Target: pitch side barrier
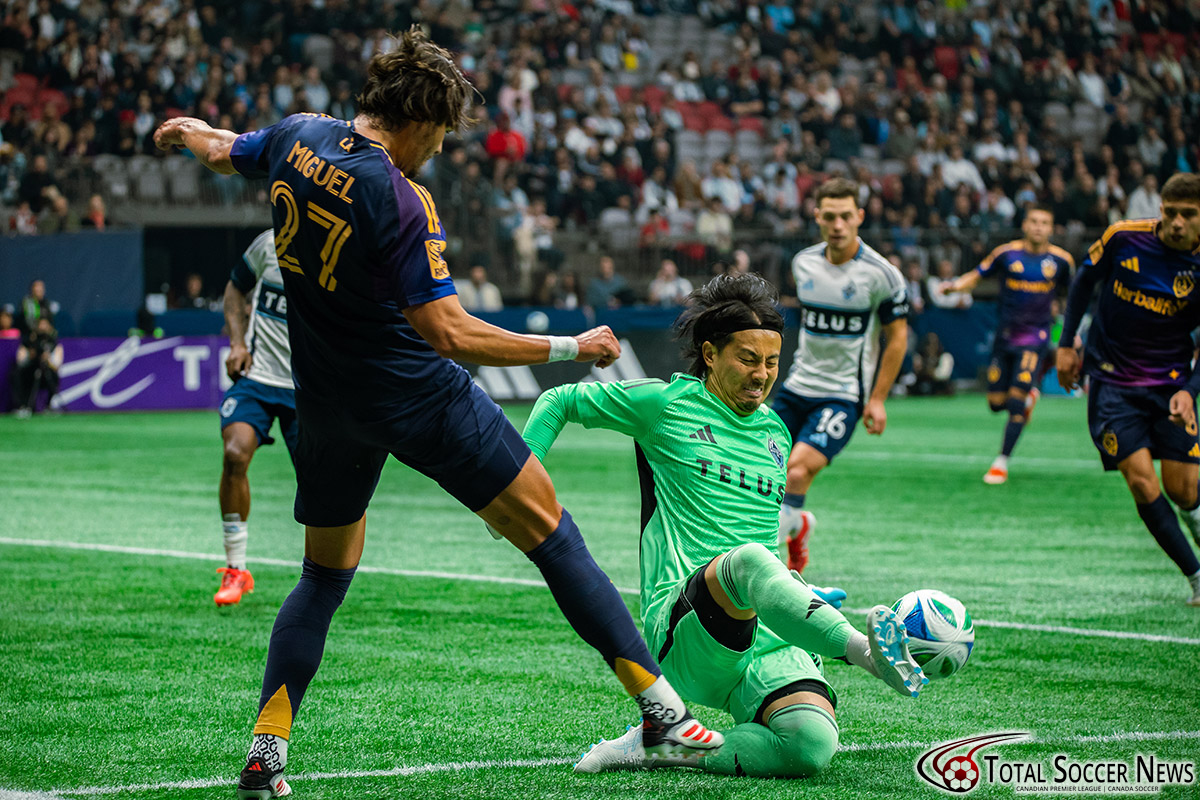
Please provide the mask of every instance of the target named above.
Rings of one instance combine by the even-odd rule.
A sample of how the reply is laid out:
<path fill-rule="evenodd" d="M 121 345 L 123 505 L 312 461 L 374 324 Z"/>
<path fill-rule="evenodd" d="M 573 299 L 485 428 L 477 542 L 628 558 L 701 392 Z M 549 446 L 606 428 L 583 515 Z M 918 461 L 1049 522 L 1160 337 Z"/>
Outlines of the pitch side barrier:
<path fill-rule="evenodd" d="M 67 411 L 125 411 L 217 408 L 230 382 L 223 369 L 229 342 L 219 334 L 223 320 L 217 312 L 177 312 L 159 318 L 166 335 L 159 339 L 120 335 L 63 338 L 65 361 L 60 371 L 61 387 L 54 406 Z M 624 355 L 612 366 L 603 370 L 569 361 L 526 367 L 468 367 L 479 385 L 498 401 L 531 401 L 548 387 L 586 380 L 610 381 L 655 377 L 665 379 L 685 368 L 669 328 L 678 310 L 647 307 L 606 310 L 592 316 L 579 310 L 537 309 L 522 307 L 479 316 L 512 331 L 571 334 L 598 324 L 609 324 L 621 340 Z M 913 319 L 916 336 L 935 331 L 955 360 L 954 378 L 975 379 L 988 360 L 995 317 L 993 304 L 980 303 L 967 310 L 930 309 Z M 14 340 L 0 340 L 0 410 L 11 410 L 11 375 L 18 343 Z M 798 311 L 788 308 L 783 352 L 785 369 L 798 342 Z M 114 334 L 129 323 L 122 314 Z"/>

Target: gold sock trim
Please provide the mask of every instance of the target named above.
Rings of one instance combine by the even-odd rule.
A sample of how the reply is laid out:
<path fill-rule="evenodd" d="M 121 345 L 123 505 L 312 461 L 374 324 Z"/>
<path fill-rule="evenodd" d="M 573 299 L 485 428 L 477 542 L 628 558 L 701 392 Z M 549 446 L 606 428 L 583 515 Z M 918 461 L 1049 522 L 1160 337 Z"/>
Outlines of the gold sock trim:
<path fill-rule="evenodd" d="M 290 731 L 293 718 L 290 700 L 287 692 L 286 685 L 281 685 L 275 693 L 264 706 L 259 715 L 253 731 L 254 734 L 271 734 L 286 739 L 290 738 Z"/>
<path fill-rule="evenodd" d="M 650 687 L 657 680 L 658 676 L 653 675 L 640 665 L 634 662 L 618 657 L 614 663 L 614 671 L 628 693 L 632 696 L 640 694 Z"/>

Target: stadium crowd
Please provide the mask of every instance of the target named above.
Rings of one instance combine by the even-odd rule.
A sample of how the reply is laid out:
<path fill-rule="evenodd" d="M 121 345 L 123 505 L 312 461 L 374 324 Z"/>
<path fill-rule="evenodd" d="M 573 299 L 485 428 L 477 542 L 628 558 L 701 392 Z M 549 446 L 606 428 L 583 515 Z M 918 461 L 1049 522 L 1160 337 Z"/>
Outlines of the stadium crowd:
<path fill-rule="evenodd" d="M 860 182 L 865 240 L 901 261 L 914 284 L 948 260 L 956 272 L 968 268 L 1038 200 L 1052 205 L 1059 237 L 1158 212 L 1158 183 L 1176 171 L 1196 171 L 1200 137 L 1200 27 L 1186 0 L 1081 0 L 1077 2 L 881 0 L 866 4 L 817 0 L 424 0 L 416 4 L 359 0 L 200 0 L 35 0 L 8 4 L 0 31 L 0 201 L 8 234 L 74 229 L 85 219 L 104 220 L 105 186 L 66 180 L 101 156 L 160 158 L 150 138 L 157 123 L 171 115 L 195 115 L 221 127 L 249 131 L 304 109 L 350 119 L 367 58 L 390 45 L 386 34 L 417 23 L 454 50 L 480 93 L 475 126 L 424 173 L 453 243 L 491 242 L 493 278 L 528 299 L 564 264 L 563 240 L 576 231 L 613 248 L 645 253 L 626 268 L 643 276 L 641 298 L 665 256 L 691 274 L 742 245 L 766 275 L 786 283 L 791 244 L 817 238 L 810 211 L 814 186 L 827 174 L 844 173 Z"/>

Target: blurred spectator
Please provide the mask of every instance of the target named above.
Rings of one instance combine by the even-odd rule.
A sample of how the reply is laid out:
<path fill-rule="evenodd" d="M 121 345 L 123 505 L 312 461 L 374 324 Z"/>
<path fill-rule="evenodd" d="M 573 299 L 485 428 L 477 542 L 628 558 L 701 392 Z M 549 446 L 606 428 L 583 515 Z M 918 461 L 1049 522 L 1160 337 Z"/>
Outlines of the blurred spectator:
<path fill-rule="evenodd" d="M 21 336 L 21 330 L 15 326 L 13 313 L 8 307 L 0 308 L 0 340 L 7 339 L 19 339 Z"/>
<path fill-rule="evenodd" d="M 211 299 L 205 295 L 202 275 L 196 273 L 191 273 L 186 276 L 184 289 L 183 293 L 176 298 L 175 308 L 182 309 L 209 309 L 211 305 Z"/>
<path fill-rule="evenodd" d="M 20 306 L 20 312 L 16 320 L 17 325 L 23 332 L 28 333 L 34 331 L 39 319 L 48 319 L 52 322 L 58 310 L 58 303 L 47 299 L 45 282 L 41 279 L 33 279 L 30 284 L 28 293 L 22 300 Z"/>
<path fill-rule="evenodd" d="M 924 296 L 936 307 L 946 309 L 957 309 L 964 310 L 970 308 L 974 302 L 970 291 L 941 293 L 940 288 L 941 284 L 951 281 L 956 277 L 956 270 L 954 264 L 948 259 L 941 259 L 937 265 L 937 276 L 931 276 L 926 280 Z"/>
<path fill-rule="evenodd" d="M 696 228 L 696 233 L 699 239 L 717 254 L 726 253 L 732 248 L 733 221 L 721 199 L 715 196 L 709 199 L 706 206 L 697 217 Z"/>
<path fill-rule="evenodd" d="M 682 305 L 693 289 L 691 282 L 679 275 L 676 263 L 670 259 L 664 259 L 661 264 L 656 276 L 649 285 L 648 292 L 648 299 L 651 304 L 663 306 L 675 306 Z"/>
<path fill-rule="evenodd" d="M 562 293 L 559 285 L 560 281 L 558 273 L 554 271 L 548 270 L 543 272 L 530 298 L 530 304 L 537 306 L 548 306 L 559 307 L 563 299 Z"/>
<path fill-rule="evenodd" d="M 18 195 L 18 201 L 27 203 L 33 214 L 37 216 L 48 203 L 47 190 L 54 185 L 54 179 L 49 170 L 47 157 L 43 154 L 34 155 L 32 162 L 22 178 Z"/>
<path fill-rule="evenodd" d="M 947 395 L 955 393 L 950 379 L 954 365 L 953 356 L 946 352 L 937 334 L 931 331 L 922 336 L 913 357 L 913 366 L 915 381 L 910 390 L 912 394 L 924 396 L 933 395 Z"/>
<path fill-rule="evenodd" d="M 641 227 L 639 233 L 639 246 L 644 249 L 654 248 L 664 245 L 668 238 L 670 230 L 670 224 L 658 207 L 649 209 L 647 220 Z"/>
<path fill-rule="evenodd" d="M 98 194 L 94 194 L 89 198 L 87 211 L 80 223 L 85 227 L 93 228 L 98 231 L 104 230 L 107 223 L 107 210 L 102 196 Z"/>
<path fill-rule="evenodd" d="M 43 213 L 38 223 L 38 233 L 45 235 L 52 234 L 77 232 L 80 227 L 80 221 L 77 214 L 70 209 L 69 203 L 63 195 L 52 189 L 50 197 L 50 206 Z"/>
<path fill-rule="evenodd" d="M 731 176 L 729 166 L 726 162 L 718 160 L 713 163 L 710 176 L 702 182 L 702 194 L 705 199 L 717 198 L 729 213 L 733 214 L 740 210 L 742 203 L 742 190 L 737 181 Z"/>
<path fill-rule="evenodd" d="M 599 275 L 589 283 L 587 290 L 587 304 L 594 309 L 617 308 L 623 305 L 631 304 L 634 300 L 632 293 L 625 278 L 615 272 L 615 262 L 611 256 L 602 256 L 599 260 Z"/>
<path fill-rule="evenodd" d="M 578 308 L 582 305 L 583 293 L 580 286 L 580 282 L 577 274 L 573 272 L 566 272 L 562 277 L 560 284 L 560 300 L 555 303 L 556 307 L 571 310 Z"/>
<path fill-rule="evenodd" d="M 925 292 L 924 271 L 919 261 L 914 258 L 904 262 L 903 273 L 906 281 L 908 298 L 912 312 L 919 315 L 924 312 L 926 296 Z M 894 265 L 899 261 L 899 257 L 889 257 Z"/>
<path fill-rule="evenodd" d="M 1155 174 L 1146 174 L 1143 178 L 1141 184 L 1129 195 L 1127 213 L 1128 219 L 1145 219 L 1159 216 L 1161 197 L 1158 191 L 1158 182 Z"/>
<path fill-rule="evenodd" d="M 59 387 L 59 371 L 63 362 L 63 347 L 58 341 L 57 334 L 50 319 L 43 316 L 37 320 L 35 328 L 24 336 L 17 351 L 16 364 L 13 375 L 13 403 L 17 417 L 28 417 L 36 410 L 38 393 L 42 390 L 48 391 L 47 405 L 48 409 Z"/>
<path fill-rule="evenodd" d="M 455 279 L 454 283 L 463 308 L 471 312 L 482 311 L 486 312 L 499 311 L 503 309 L 503 303 L 500 290 L 496 285 L 488 281 L 487 272 L 484 266 L 476 264 L 470 267 L 468 280 Z"/>
<path fill-rule="evenodd" d="M 33 213 L 29 201 L 21 200 L 14 213 L 9 218 L 9 231 L 17 235 L 36 235 L 38 231 L 37 220 L 37 215 Z"/>
<path fill-rule="evenodd" d="M 496 119 L 496 127 L 488 134 L 485 144 L 485 151 L 495 162 L 494 174 L 497 181 L 505 174 L 510 165 L 524 160 L 528 147 L 525 137 L 519 132 L 512 129 L 510 117 L 505 113 L 500 113 Z"/>

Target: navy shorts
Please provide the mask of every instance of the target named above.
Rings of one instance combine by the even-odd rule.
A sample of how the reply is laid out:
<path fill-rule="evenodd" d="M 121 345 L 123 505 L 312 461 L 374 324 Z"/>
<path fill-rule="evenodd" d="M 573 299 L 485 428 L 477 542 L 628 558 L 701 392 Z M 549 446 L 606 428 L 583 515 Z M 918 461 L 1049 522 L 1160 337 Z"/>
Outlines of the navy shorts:
<path fill-rule="evenodd" d="M 297 409 L 303 422 L 296 456 L 297 486 L 295 517 L 299 523 L 316 527 L 335 527 L 353 524 L 366 512 L 388 454 L 435 481 L 473 513 L 483 509 L 513 482 L 531 455 L 528 446 L 500 409 L 463 371 L 453 390 L 437 397 L 438 401 L 422 404 L 420 414 L 408 413 L 370 418 L 351 409 L 325 404 L 297 391 Z"/>
<path fill-rule="evenodd" d="M 1016 347 L 997 341 L 987 371 L 988 393 L 1005 393 L 1012 389 L 1017 389 L 1027 394 L 1040 380 L 1041 369 L 1047 350 L 1044 346 L 1029 348 Z"/>
<path fill-rule="evenodd" d="M 830 462 L 847 445 L 862 414 L 862 406 L 854 401 L 836 398 L 813 398 L 801 396 L 786 389 L 781 389 L 771 408 L 779 415 L 787 427 L 792 438 L 792 444 L 804 443 L 819 451 Z"/>
<path fill-rule="evenodd" d="M 273 421 L 278 420 L 281 433 L 290 453 L 295 454 L 298 438 L 298 429 L 294 390 L 269 386 L 243 377 L 238 380 L 226 391 L 219 409 L 222 430 L 232 423 L 241 422 L 250 425 L 255 431 L 260 446 L 271 444 L 275 441 L 269 434 Z"/>
<path fill-rule="evenodd" d="M 1094 379 L 1090 383 L 1088 399 L 1088 418 L 1090 433 L 1106 470 L 1116 470 L 1118 463 L 1142 448 L 1149 448 L 1152 458 L 1193 464 L 1200 463 L 1200 446 L 1195 425 L 1187 429 L 1170 422 L 1169 399 L 1181 389 L 1173 386 L 1125 387 Z"/>

